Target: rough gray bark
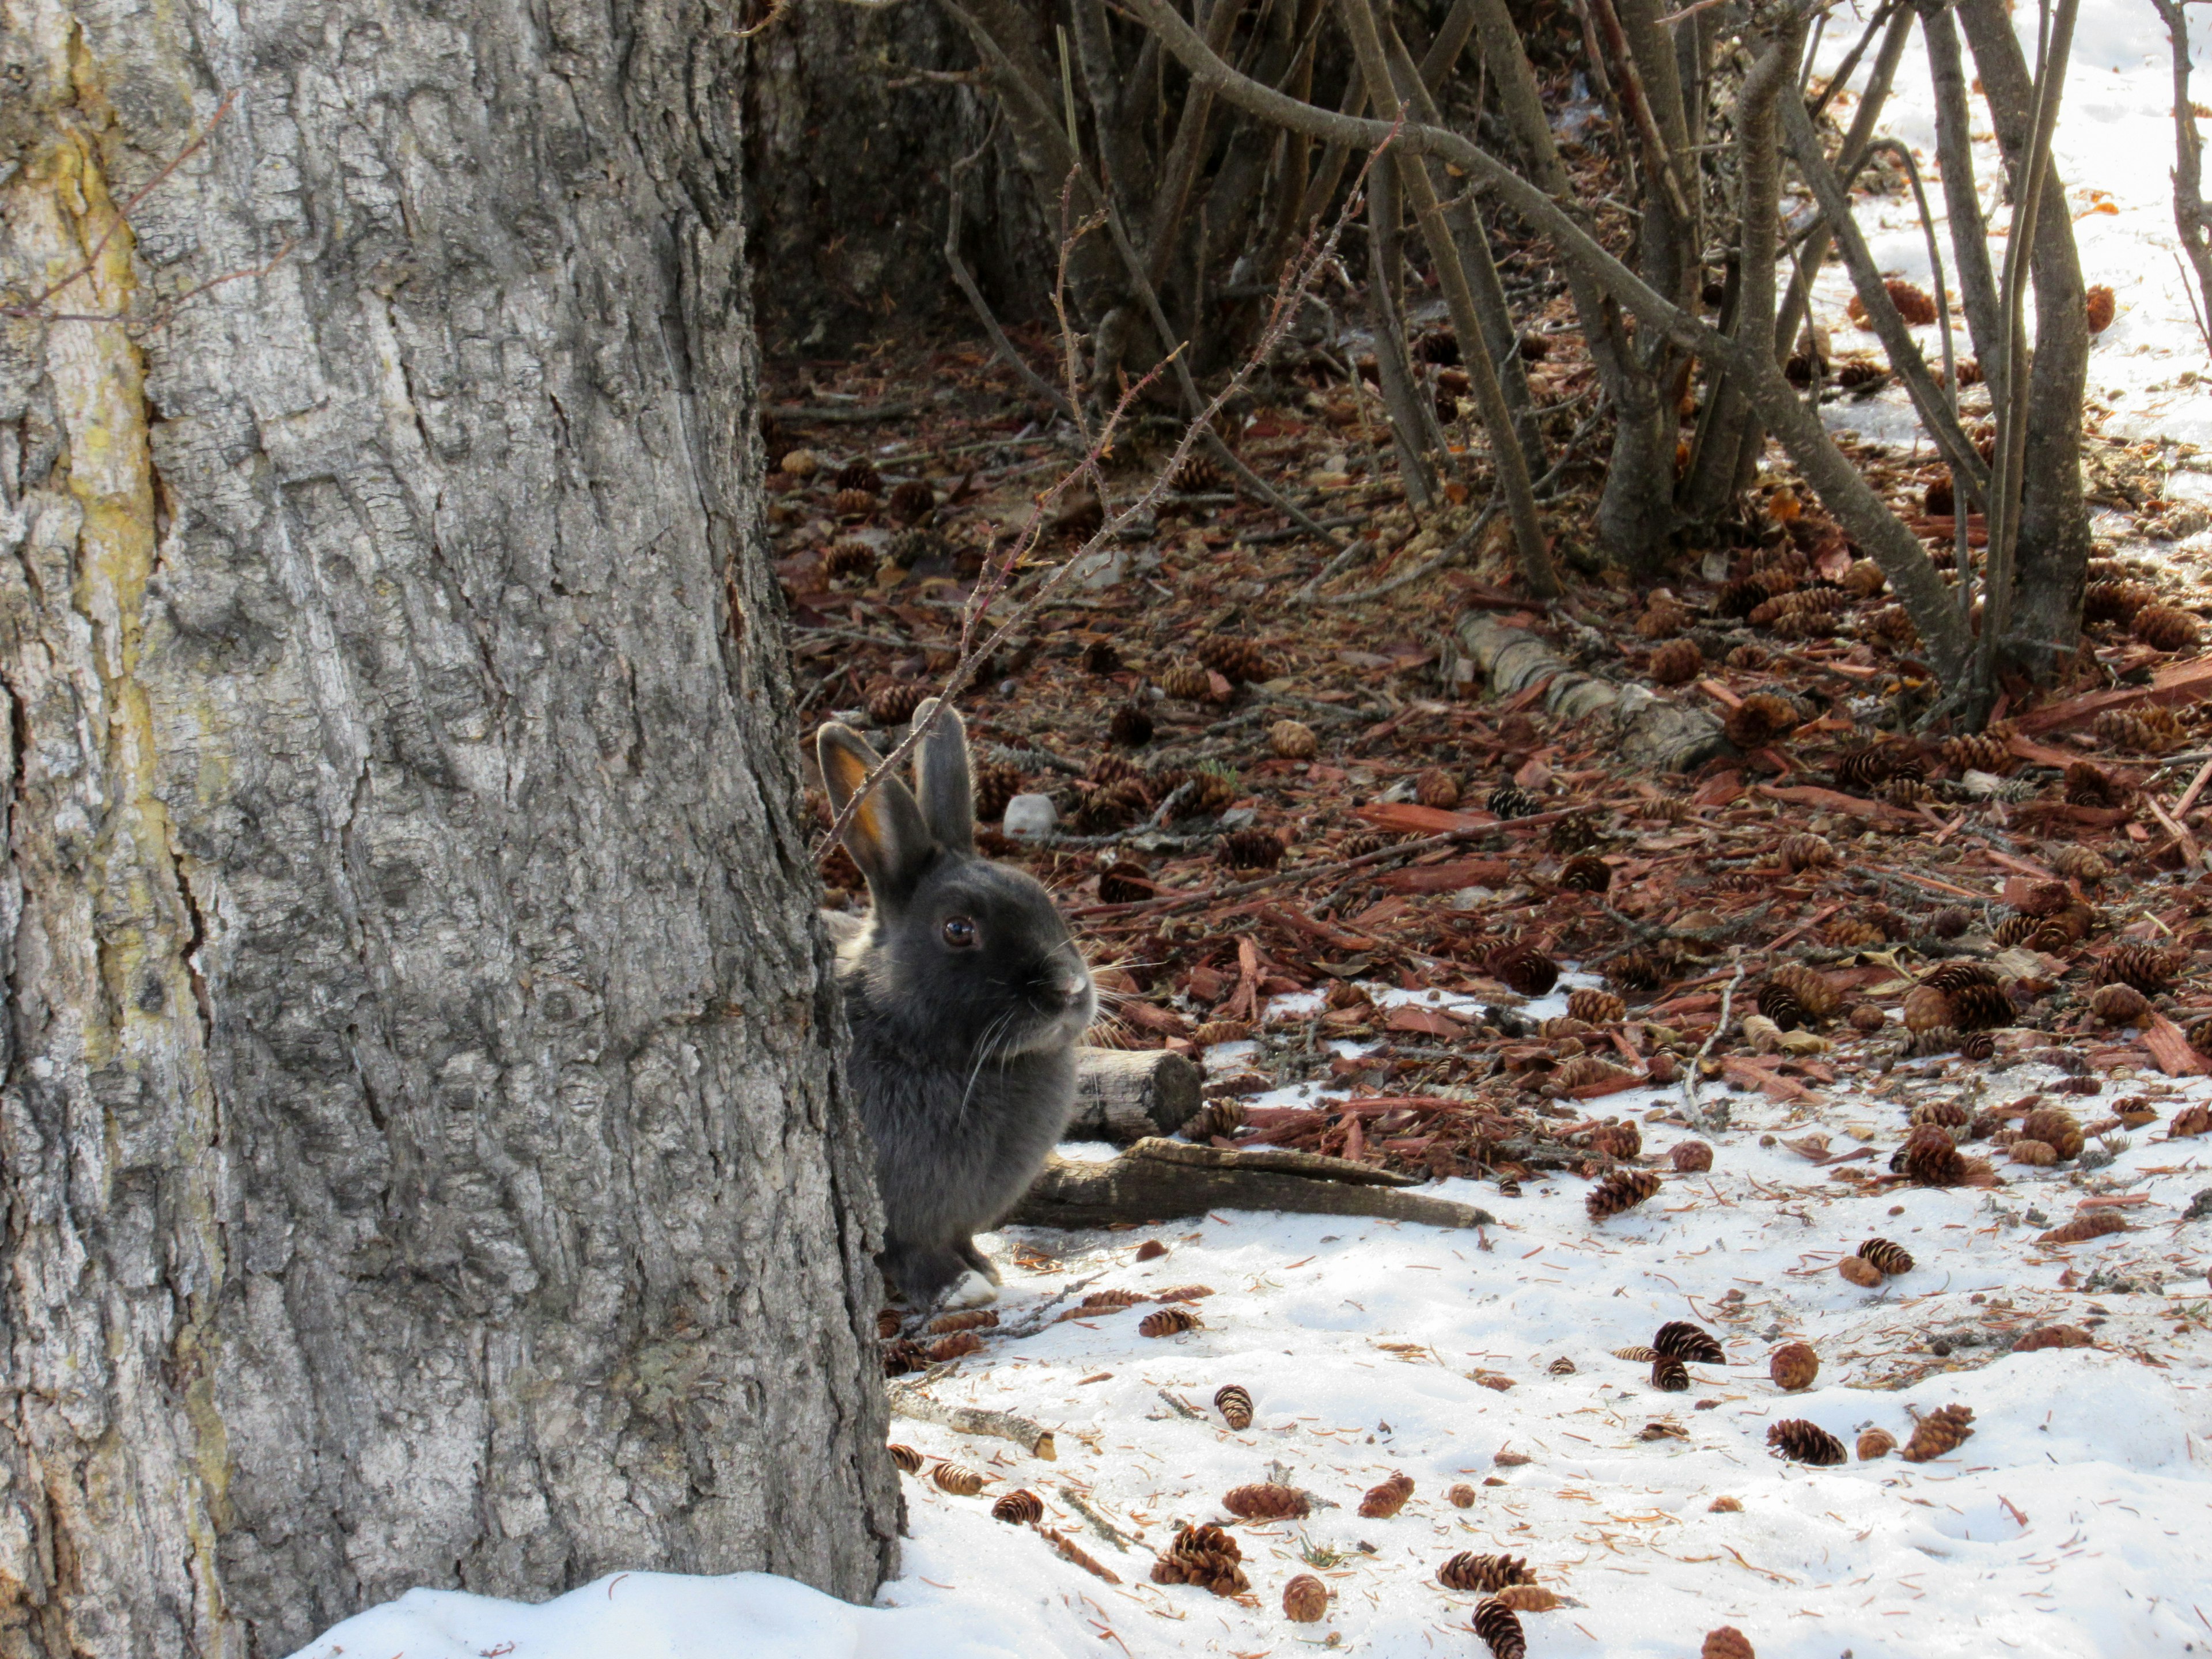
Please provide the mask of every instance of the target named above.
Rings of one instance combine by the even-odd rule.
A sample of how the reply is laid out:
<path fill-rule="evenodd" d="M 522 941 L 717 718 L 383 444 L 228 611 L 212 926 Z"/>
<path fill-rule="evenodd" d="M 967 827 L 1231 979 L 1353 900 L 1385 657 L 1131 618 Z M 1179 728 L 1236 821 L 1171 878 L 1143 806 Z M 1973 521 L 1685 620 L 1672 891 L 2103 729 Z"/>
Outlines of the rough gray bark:
<path fill-rule="evenodd" d="M 9 700 L 0 892 L 0 1180 L 7 1200 L 0 1388 L 0 1655 L 282 1655 L 356 1608 L 422 1583 L 539 1597 L 610 1569 L 771 1570 L 863 1597 L 894 1559 L 897 1500 L 875 1376 L 866 1158 L 836 1077 L 835 997 L 799 819 L 788 696 L 761 530 L 731 32 L 698 0 L 520 13 L 484 5 L 145 9 L 120 0 L 0 0 L 0 289 L 20 302 L 100 255 L 36 314 L 0 319 L 0 672 Z M 121 223 L 116 206 L 156 175 L 234 88 L 237 102 L 210 143 Z M 271 260 L 282 262 L 159 314 L 194 284 Z"/>

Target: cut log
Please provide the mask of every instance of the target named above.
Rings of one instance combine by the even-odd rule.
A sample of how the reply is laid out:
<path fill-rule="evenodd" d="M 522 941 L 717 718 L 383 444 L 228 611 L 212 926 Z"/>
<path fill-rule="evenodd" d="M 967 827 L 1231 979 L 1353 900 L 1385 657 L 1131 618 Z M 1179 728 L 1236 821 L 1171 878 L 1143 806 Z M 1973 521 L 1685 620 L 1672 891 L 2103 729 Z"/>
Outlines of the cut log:
<path fill-rule="evenodd" d="M 1146 1138 L 1174 1134 L 1200 1109 L 1203 1073 L 1199 1066 L 1183 1055 L 1167 1051 L 1125 1051 L 1087 1047 L 1078 1050 L 1077 1110 L 1066 1134 L 1069 1139 L 1103 1139 L 1125 1146 Z"/>
<path fill-rule="evenodd" d="M 914 1387 L 891 1384 L 887 1391 L 893 1414 L 942 1426 L 963 1434 L 999 1437 L 1019 1445 L 1042 1461 L 1056 1461 L 1056 1445 L 1054 1432 L 1030 1419 L 1010 1413 L 975 1407 L 950 1405 L 933 1400 Z"/>
<path fill-rule="evenodd" d="M 1470 612 L 1459 623 L 1459 639 L 1495 696 L 1505 697 L 1539 688 L 1547 711 L 1565 720 L 1610 714 L 1615 724 L 1620 754 L 1639 770 L 1671 773 L 1688 771 L 1727 747 L 1721 720 L 1705 708 L 1675 702 L 1640 684 L 1618 684 L 1576 671 L 1539 638 L 1487 615 Z"/>
<path fill-rule="evenodd" d="M 1054 1156 L 1006 1223 L 1072 1230 L 1195 1216 L 1217 1208 L 1365 1216 L 1455 1228 L 1494 1224 L 1495 1217 L 1476 1206 L 1404 1191 L 1411 1178 L 1337 1158 L 1277 1148 L 1239 1152 L 1147 1139 L 1107 1164 L 1083 1164 Z"/>

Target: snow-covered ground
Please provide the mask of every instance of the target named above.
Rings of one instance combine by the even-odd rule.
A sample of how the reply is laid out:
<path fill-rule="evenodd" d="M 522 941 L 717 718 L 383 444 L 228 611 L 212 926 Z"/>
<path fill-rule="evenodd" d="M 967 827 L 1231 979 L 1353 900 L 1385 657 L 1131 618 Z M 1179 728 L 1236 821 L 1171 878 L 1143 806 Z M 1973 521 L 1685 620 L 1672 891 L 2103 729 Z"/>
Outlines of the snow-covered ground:
<path fill-rule="evenodd" d="M 775 1578 L 621 1575 L 536 1607 L 423 1590 L 334 1628 L 301 1659 L 404 1654 L 408 1659 L 1005 1659 L 1102 1654 L 1287 1656 L 1310 1648 L 1406 1659 L 1482 1651 L 1468 1626 L 1474 1599 L 1439 1587 L 1435 1569 L 1460 1550 L 1522 1555 L 1564 1605 L 1523 1617 L 1530 1655 L 1680 1659 L 1719 1625 L 1739 1626 L 1763 1659 L 2212 1654 L 2212 1219 L 2182 1220 L 2212 1178 L 2212 1138 L 2166 1142 L 2162 1125 L 2212 1083 L 2164 1084 L 2145 1058 L 2142 1079 L 2106 1074 L 2105 1097 L 2073 1102 L 2087 1119 L 2117 1095 L 2144 1093 L 2160 1115 L 2102 1170 L 1999 1168 L 1998 1188 L 1864 1190 L 1781 1144 L 1825 1133 L 1834 1153 L 1870 1146 L 1881 1169 L 1912 1103 L 1949 1091 L 2005 1103 L 2049 1084 L 2052 1073 L 1926 1062 L 1899 1066 L 1881 1098 L 1850 1076 L 1796 1106 L 1737 1094 L 1710 1175 L 1677 1176 L 1638 1211 L 1593 1225 L 1579 1180 L 1532 1182 L 1517 1200 L 1462 1182 L 1431 1189 L 1494 1211 L 1499 1224 L 1468 1233 L 1319 1217 L 1226 1213 L 1153 1230 L 986 1240 L 1007 1267 L 1006 1322 L 1077 1281 L 1145 1291 L 1202 1283 L 1203 1329 L 1158 1340 L 1137 1334 L 1143 1306 L 999 1340 L 931 1384 L 934 1398 L 1029 1415 L 1057 1431 L 1058 1460 L 904 1420 L 898 1438 L 992 1477 L 981 1497 L 960 1498 L 911 1478 L 904 1574 L 859 1610 Z M 2147 0 L 2087 0 L 2057 143 L 2087 281 L 2117 289 L 2118 320 L 2096 341 L 2089 382 L 2113 434 L 2212 439 L 2212 372 L 2176 258 L 2167 176 L 2172 152 L 2166 35 Z M 1153 1554 L 1181 1522 L 1226 1520 L 1219 1498 L 1280 1463 L 1291 1481 L 1337 1504 L 1297 1524 L 1235 1525 L 1254 1595 L 1243 1601 L 1147 1581 Z M 1768 1425 L 1802 1416 L 1851 1442 L 1866 1425 L 1908 1438 L 1915 1413 L 1956 1402 L 1972 1407 L 1977 1433 L 1949 1457 L 1805 1468 L 1768 1452 Z M 1729 1363 L 1695 1368 L 1689 1395 L 1656 1392 L 1643 1365 L 1610 1356 L 1670 1319 L 1697 1320 L 1723 1338 Z M 1909 198 L 1887 198 L 1862 214 L 1884 268 L 1924 284 L 1929 270 Z M 1018 1487 L 1123 1582 L 1111 1586 L 1062 1559 L 1034 1532 L 990 1519 L 993 1499 Z M 2034 1242 L 2090 1194 L 2136 1198 L 2131 1231 L 2063 1249 Z M 1918 149 L 1937 207 L 1925 60 L 1908 52 L 1887 129 Z M 1917 1266 L 1875 1291 L 1844 1282 L 1835 1261 L 1875 1235 L 1905 1246 Z M 1645 1121 L 1647 1152 L 1681 1139 L 1670 1095 L 1648 1091 L 1599 1103 Z M 1896 391 L 1830 410 L 1870 436 L 1912 441 Z M 1770 1352 L 1797 1340 L 1820 1355 L 1815 1386 L 1787 1396 L 1767 1379 Z M 1334 1591 L 1324 1623 L 1285 1622 L 1282 1584 L 1311 1571 Z M 1847 283 L 1832 266 L 1816 292 L 1838 350 L 1879 349 L 1844 319 Z M 2051 1322 L 2089 1328 L 2095 1347 L 2009 1353 L 2019 1332 Z M 1389 1520 L 1360 1518 L 1360 1493 L 1395 1471 L 1415 1480 L 1413 1499 Z M 1231 1432 L 1209 1402 L 1225 1382 L 1251 1392 L 1255 1424 Z M 1832 21 L 1822 56 L 1832 65 L 1856 32 L 1847 9 Z M 1444 1494 L 1462 1481 L 1479 1495 L 1462 1510 Z"/>
<path fill-rule="evenodd" d="M 459 1659 L 499 1650 L 520 1659 L 773 1659 L 1289 1654 L 1311 1645 L 1394 1659 L 1482 1651 L 1468 1626 L 1475 1598 L 1441 1588 L 1436 1568 L 1460 1550 L 1522 1555 L 1563 1606 L 1523 1617 L 1531 1655 L 1675 1659 L 1724 1623 L 1744 1631 L 1764 1659 L 2212 1653 L 2212 1579 L 2201 1549 L 2212 1510 L 2212 1353 L 2206 1339 L 2212 1222 L 2180 1219 L 2211 1178 L 2212 1138 L 2166 1142 L 2160 1126 L 2212 1081 L 2166 1084 L 2144 1060 L 2142 1077 L 2107 1073 L 2105 1096 L 2074 1101 L 2090 1121 L 2123 1091 L 2145 1094 L 2160 1117 L 2100 1170 L 1999 1168 L 1996 1189 L 1862 1188 L 1784 1145 L 1817 1134 L 1879 1170 L 1912 1106 L 1932 1098 L 2007 1103 L 2055 1080 L 2044 1067 L 1918 1061 L 1794 1105 L 1734 1092 L 1710 1174 L 1674 1176 L 1647 1206 L 1594 1225 L 1578 1179 L 1531 1182 L 1518 1200 L 1463 1182 L 1435 1189 L 1492 1210 L 1499 1224 L 1467 1232 L 1324 1217 L 1228 1213 L 1137 1231 L 1011 1234 L 987 1242 L 1006 1267 L 1006 1324 L 1066 1289 L 1206 1287 L 1201 1330 L 1161 1340 L 1139 1334 L 1144 1304 L 998 1339 L 930 1385 L 934 1399 L 1026 1415 L 1056 1431 L 1058 1458 L 902 1419 L 898 1439 L 991 1477 L 973 1498 L 910 1477 L 904 1572 L 865 1611 L 761 1576 L 697 1581 L 639 1574 L 534 1608 L 428 1591 L 362 1616 L 305 1651 Z M 1147 1579 L 1178 1523 L 1228 1520 L 1220 1497 L 1281 1465 L 1289 1481 L 1337 1504 L 1297 1523 L 1233 1523 L 1254 1591 L 1244 1601 Z M 1870 1425 L 1906 1441 L 1916 1414 L 1956 1402 L 1972 1407 L 1977 1433 L 1948 1457 L 1806 1468 L 1768 1451 L 1769 1425 L 1804 1417 L 1851 1443 Z M 1656 1391 L 1643 1364 L 1612 1357 L 1675 1318 L 1700 1322 L 1724 1341 L 1729 1364 L 1695 1367 L 1688 1395 Z M 1016 1488 L 1123 1582 L 1109 1586 L 988 1511 Z M 2091 1194 L 2137 1196 L 2131 1231 L 2063 1249 L 2035 1243 Z M 1876 1235 L 1904 1245 L 1917 1265 L 1876 1291 L 1844 1282 L 1835 1262 Z M 1644 1090 L 1601 1104 L 1644 1119 L 1647 1152 L 1685 1138 L 1674 1093 Z M 1326 1622 L 1293 1626 L 1279 1611 L 1283 1583 L 1310 1571 L 1334 1593 Z M 1820 1355 L 1814 1387 L 1786 1395 L 1767 1376 L 1771 1351 L 1800 1340 Z M 2021 1331 L 2059 1322 L 2090 1330 L 2096 1347 L 2009 1353 Z M 1415 1480 L 1413 1499 L 1392 1519 L 1362 1519 L 1361 1493 L 1398 1471 Z M 1250 1391 L 1256 1420 L 1233 1433 L 1210 1403 L 1227 1382 Z M 1463 1481 L 1479 1495 L 1462 1510 L 1445 1494 Z M 1529 1016 L 1561 1012 L 1565 984 Z"/>
<path fill-rule="evenodd" d="M 2212 442 L 2212 357 L 2190 303 L 2193 287 L 2174 230 L 2170 173 L 2175 160 L 2170 40 L 2149 0 L 2084 0 L 2078 21 L 2053 155 L 2071 208 L 2084 282 L 2115 290 L 2116 320 L 2094 340 L 2087 386 L 2094 420 L 2108 436 Z M 1905 52 L 1881 127 L 1914 150 L 1936 222 L 1952 299 L 1958 355 L 1972 355 L 1957 303 L 1958 281 L 1936 156 L 1934 106 L 1926 57 L 1917 36 Z M 1860 203 L 1858 218 L 1877 264 L 1888 274 L 1933 288 L 1924 234 L 1910 191 Z M 1887 441 L 1911 444 L 1918 428 L 1902 389 L 1894 386 L 1875 398 L 1829 404 L 1831 422 Z M 1832 350 L 1881 359 L 1879 342 L 1845 318 L 1852 287 L 1832 257 L 1814 286 L 1816 317 L 1831 331 Z M 1998 203 L 1996 149 L 1984 105 L 1975 100 L 1976 173 L 1985 219 L 2002 232 L 2010 210 Z M 1832 16 L 1816 58 L 1820 70 L 1832 71 L 1859 35 L 1868 8 L 1843 6 Z M 2212 105 L 2212 15 L 2191 14 L 2194 101 Z M 2032 65 L 2037 9 L 2023 3 L 2014 15 Z M 1914 331 L 1925 356 L 1940 368 L 1940 331 L 1933 325 Z M 1992 239 L 1992 264 L 2002 269 L 2004 240 Z M 1847 123 L 1856 106 L 1842 98 L 1838 112 Z M 2212 120 L 2198 125 L 2212 138 Z"/>

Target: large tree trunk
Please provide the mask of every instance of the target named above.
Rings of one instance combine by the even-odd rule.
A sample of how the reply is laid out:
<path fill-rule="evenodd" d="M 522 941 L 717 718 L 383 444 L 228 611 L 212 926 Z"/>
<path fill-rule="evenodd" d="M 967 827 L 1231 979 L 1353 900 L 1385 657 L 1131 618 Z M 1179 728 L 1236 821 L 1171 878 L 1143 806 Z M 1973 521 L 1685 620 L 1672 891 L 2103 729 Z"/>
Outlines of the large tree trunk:
<path fill-rule="evenodd" d="M 898 1499 L 884 1452 L 865 1148 L 836 1076 L 836 1003 L 804 841 L 774 586 L 764 569 L 730 30 L 701 0 L 523 12 L 486 5 L 139 9 L 83 0 L 0 0 L 0 292 L 23 301 L 93 260 L 0 343 L 0 672 L 9 699 L 0 896 L 0 1182 L 7 1204 L 0 1393 L 0 1655 L 283 1655 L 330 1622 L 418 1583 L 539 1596 L 611 1568 L 768 1569 L 865 1597 L 893 1560 Z M 210 142 L 122 221 L 118 214 L 236 90 Z M 197 284 L 270 261 L 278 263 L 164 310 Z"/>

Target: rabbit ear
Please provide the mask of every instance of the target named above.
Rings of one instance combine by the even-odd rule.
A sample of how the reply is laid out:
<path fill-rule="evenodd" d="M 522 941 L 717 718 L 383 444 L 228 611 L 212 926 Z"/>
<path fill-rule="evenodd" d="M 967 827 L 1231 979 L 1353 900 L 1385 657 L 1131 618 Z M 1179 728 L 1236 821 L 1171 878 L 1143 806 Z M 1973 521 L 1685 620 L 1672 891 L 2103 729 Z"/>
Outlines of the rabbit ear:
<path fill-rule="evenodd" d="M 878 900 L 895 902 L 910 891 L 937 849 L 915 797 L 896 776 L 884 776 L 867 795 L 847 826 L 842 838 L 866 878 L 872 895 Z M 823 725 L 817 738 L 822 775 L 835 812 L 842 813 L 880 758 L 861 736 L 840 723 Z"/>
<path fill-rule="evenodd" d="M 970 762 L 964 724 L 957 711 L 948 705 L 939 710 L 921 747 L 916 772 L 922 817 L 938 843 L 957 853 L 972 854 L 974 848 L 974 809 Z M 927 720 L 939 704 L 935 698 L 921 703 L 912 718 L 917 724 Z"/>

